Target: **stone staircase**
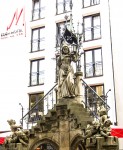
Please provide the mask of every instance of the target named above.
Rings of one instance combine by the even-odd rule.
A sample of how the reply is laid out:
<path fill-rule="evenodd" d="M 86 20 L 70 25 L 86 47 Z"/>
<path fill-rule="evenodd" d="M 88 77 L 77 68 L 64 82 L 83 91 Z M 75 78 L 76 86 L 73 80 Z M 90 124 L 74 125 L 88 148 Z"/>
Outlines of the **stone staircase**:
<path fill-rule="evenodd" d="M 53 109 L 48 110 L 48 113 L 46 115 L 42 116 L 41 120 L 39 120 L 37 121 L 37 125 L 32 128 L 34 131 L 49 132 L 54 131 L 54 126 L 55 128 L 55 129 L 59 130 L 59 121 L 64 120 L 70 121 L 69 122 L 71 127 L 70 128 L 70 129 L 77 128 L 81 128 L 79 129 L 84 130 L 86 127 L 88 122 L 92 122 L 94 118 L 91 115 L 90 117 L 90 112 L 88 112 L 86 108 L 84 108 L 83 104 L 75 103 L 71 103 L 73 102 L 67 101 L 70 103 L 65 104 L 64 102 L 59 104 L 55 104 Z"/>
<path fill-rule="evenodd" d="M 108 137 L 107 139 L 103 137 L 89 138 L 88 137 L 85 141 L 83 138 L 84 133 L 86 129 L 88 123 L 93 121 L 94 117 L 90 115 L 90 112 L 85 108 L 83 104 L 77 103 L 76 103 L 75 99 L 65 99 L 61 100 L 59 104 L 55 104 L 53 109 L 48 110 L 47 114 L 42 116 L 40 120 L 38 120 L 36 125 L 31 128 L 30 133 L 29 142 L 27 147 L 22 146 L 22 144 L 16 143 L 12 143 L 8 145 L 10 146 L 4 150 L 41 150 L 42 145 L 44 144 L 49 145 L 51 146 L 53 150 L 78 150 L 79 146 L 81 146 L 82 150 L 107 150 L 111 149 L 114 150 L 118 150 L 118 141 L 113 137 Z"/>

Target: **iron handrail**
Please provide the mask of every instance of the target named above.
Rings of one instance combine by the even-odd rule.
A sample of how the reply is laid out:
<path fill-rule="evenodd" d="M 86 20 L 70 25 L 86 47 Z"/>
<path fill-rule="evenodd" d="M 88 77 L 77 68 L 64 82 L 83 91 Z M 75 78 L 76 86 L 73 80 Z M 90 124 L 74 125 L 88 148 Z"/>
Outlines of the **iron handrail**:
<path fill-rule="evenodd" d="M 85 104 L 86 108 L 88 108 L 90 112 L 90 114 L 94 115 L 92 116 L 94 117 L 99 120 L 98 114 L 97 116 L 92 110 L 91 110 L 89 106 L 88 107 L 84 101 L 81 101 Z"/>
<path fill-rule="evenodd" d="M 58 85 L 56 84 L 43 96 L 31 109 L 23 116 L 24 117 L 19 120 L 22 120 L 35 108 L 47 95 Z"/>
<path fill-rule="evenodd" d="M 90 90 L 91 88 L 91 90 L 103 103 L 106 107 L 107 110 L 110 110 L 110 107 L 107 103 L 107 102 L 102 99 L 90 86 L 82 79 L 82 81 Z"/>
<path fill-rule="evenodd" d="M 42 97 L 29 111 L 20 119 L 22 120 L 36 107 L 44 98 L 45 100 L 45 97 L 58 85 L 56 84 Z M 82 81 L 86 87 L 90 88 L 88 89 L 92 89 L 91 90 L 101 101 L 102 103 L 103 101 L 103 105 L 105 105 L 107 110 L 111 109 L 110 108 L 108 104 L 107 106 L 107 103 L 94 91 L 82 78 Z M 89 106 L 86 106 L 88 105 L 84 102 L 86 109 L 87 107 L 93 116 L 94 117 L 98 119 L 98 117 L 97 113 L 91 110 Z"/>

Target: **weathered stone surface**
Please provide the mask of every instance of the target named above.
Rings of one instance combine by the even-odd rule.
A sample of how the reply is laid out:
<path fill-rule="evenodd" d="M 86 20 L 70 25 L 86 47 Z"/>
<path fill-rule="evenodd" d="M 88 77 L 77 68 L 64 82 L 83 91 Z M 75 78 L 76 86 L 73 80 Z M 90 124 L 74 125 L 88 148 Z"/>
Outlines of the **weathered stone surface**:
<path fill-rule="evenodd" d="M 43 119 L 38 121 L 36 126 L 33 127 L 30 132 L 29 144 L 27 149 L 20 144 L 16 144 L 12 143 L 8 146 L 10 146 L 10 150 L 33 150 L 40 146 L 41 144 L 46 143 L 50 143 L 54 150 L 77 150 L 79 144 L 83 149 L 81 150 L 109 150 L 107 149 L 113 150 L 117 150 L 118 148 L 118 139 L 110 136 L 106 138 L 105 137 L 97 136 L 98 135 L 85 139 L 87 140 L 83 139 L 84 132 L 86 128 L 87 124 L 87 122 L 89 122 L 93 121 L 93 119 L 89 114 L 82 104 L 69 102 L 65 104 L 64 100 L 63 103 L 56 104 L 53 110 L 49 110 L 48 114 L 44 116 L 43 115 Z"/>
<path fill-rule="evenodd" d="M 91 137 L 93 138 L 88 138 L 86 141 L 86 149 L 89 150 L 118 150 L 119 149 L 118 146 L 118 139 L 115 137 L 109 136 L 108 138 L 100 137 L 95 137 L 97 138 Z"/>
<path fill-rule="evenodd" d="M 28 147 L 24 147 L 21 143 L 10 143 L 7 148 L 4 147 L 0 150 L 28 150 Z"/>

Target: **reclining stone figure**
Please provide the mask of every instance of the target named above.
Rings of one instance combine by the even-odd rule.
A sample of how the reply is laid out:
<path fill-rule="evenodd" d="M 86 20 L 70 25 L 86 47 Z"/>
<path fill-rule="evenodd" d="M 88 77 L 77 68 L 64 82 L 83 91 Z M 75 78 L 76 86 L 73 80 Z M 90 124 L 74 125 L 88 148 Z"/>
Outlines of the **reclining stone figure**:
<path fill-rule="evenodd" d="M 16 121 L 12 119 L 11 120 L 7 120 L 7 121 L 10 126 L 10 127 L 12 134 L 10 136 L 6 137 L 4 144 L 6 148 L 8 144 L 13 143 L 20 143 L 25 146 L 29 145 L 28 144 L 29 137 L 29 133 L 30 135 L 29 130 L 24 130 L 23 131 L 22 126 L 18 125 L 16 125 Z"/>

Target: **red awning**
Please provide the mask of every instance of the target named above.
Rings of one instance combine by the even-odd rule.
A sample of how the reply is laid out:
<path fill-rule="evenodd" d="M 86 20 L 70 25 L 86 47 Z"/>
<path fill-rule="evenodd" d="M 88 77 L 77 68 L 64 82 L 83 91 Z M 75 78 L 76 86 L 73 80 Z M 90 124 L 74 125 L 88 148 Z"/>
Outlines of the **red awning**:
<path fill-rule="evenodd" d="M 0 137 L 0 145 L 4 143 L 5 137 Z"/>
<path fill-rule="evenodd" d="M 113 136 L 115 136 L 119 138 L 123 138 L 123 128 L 121 127 L 119 127 L 115 126 L 117 127 L 112 127 L 111 134 Z"/>

